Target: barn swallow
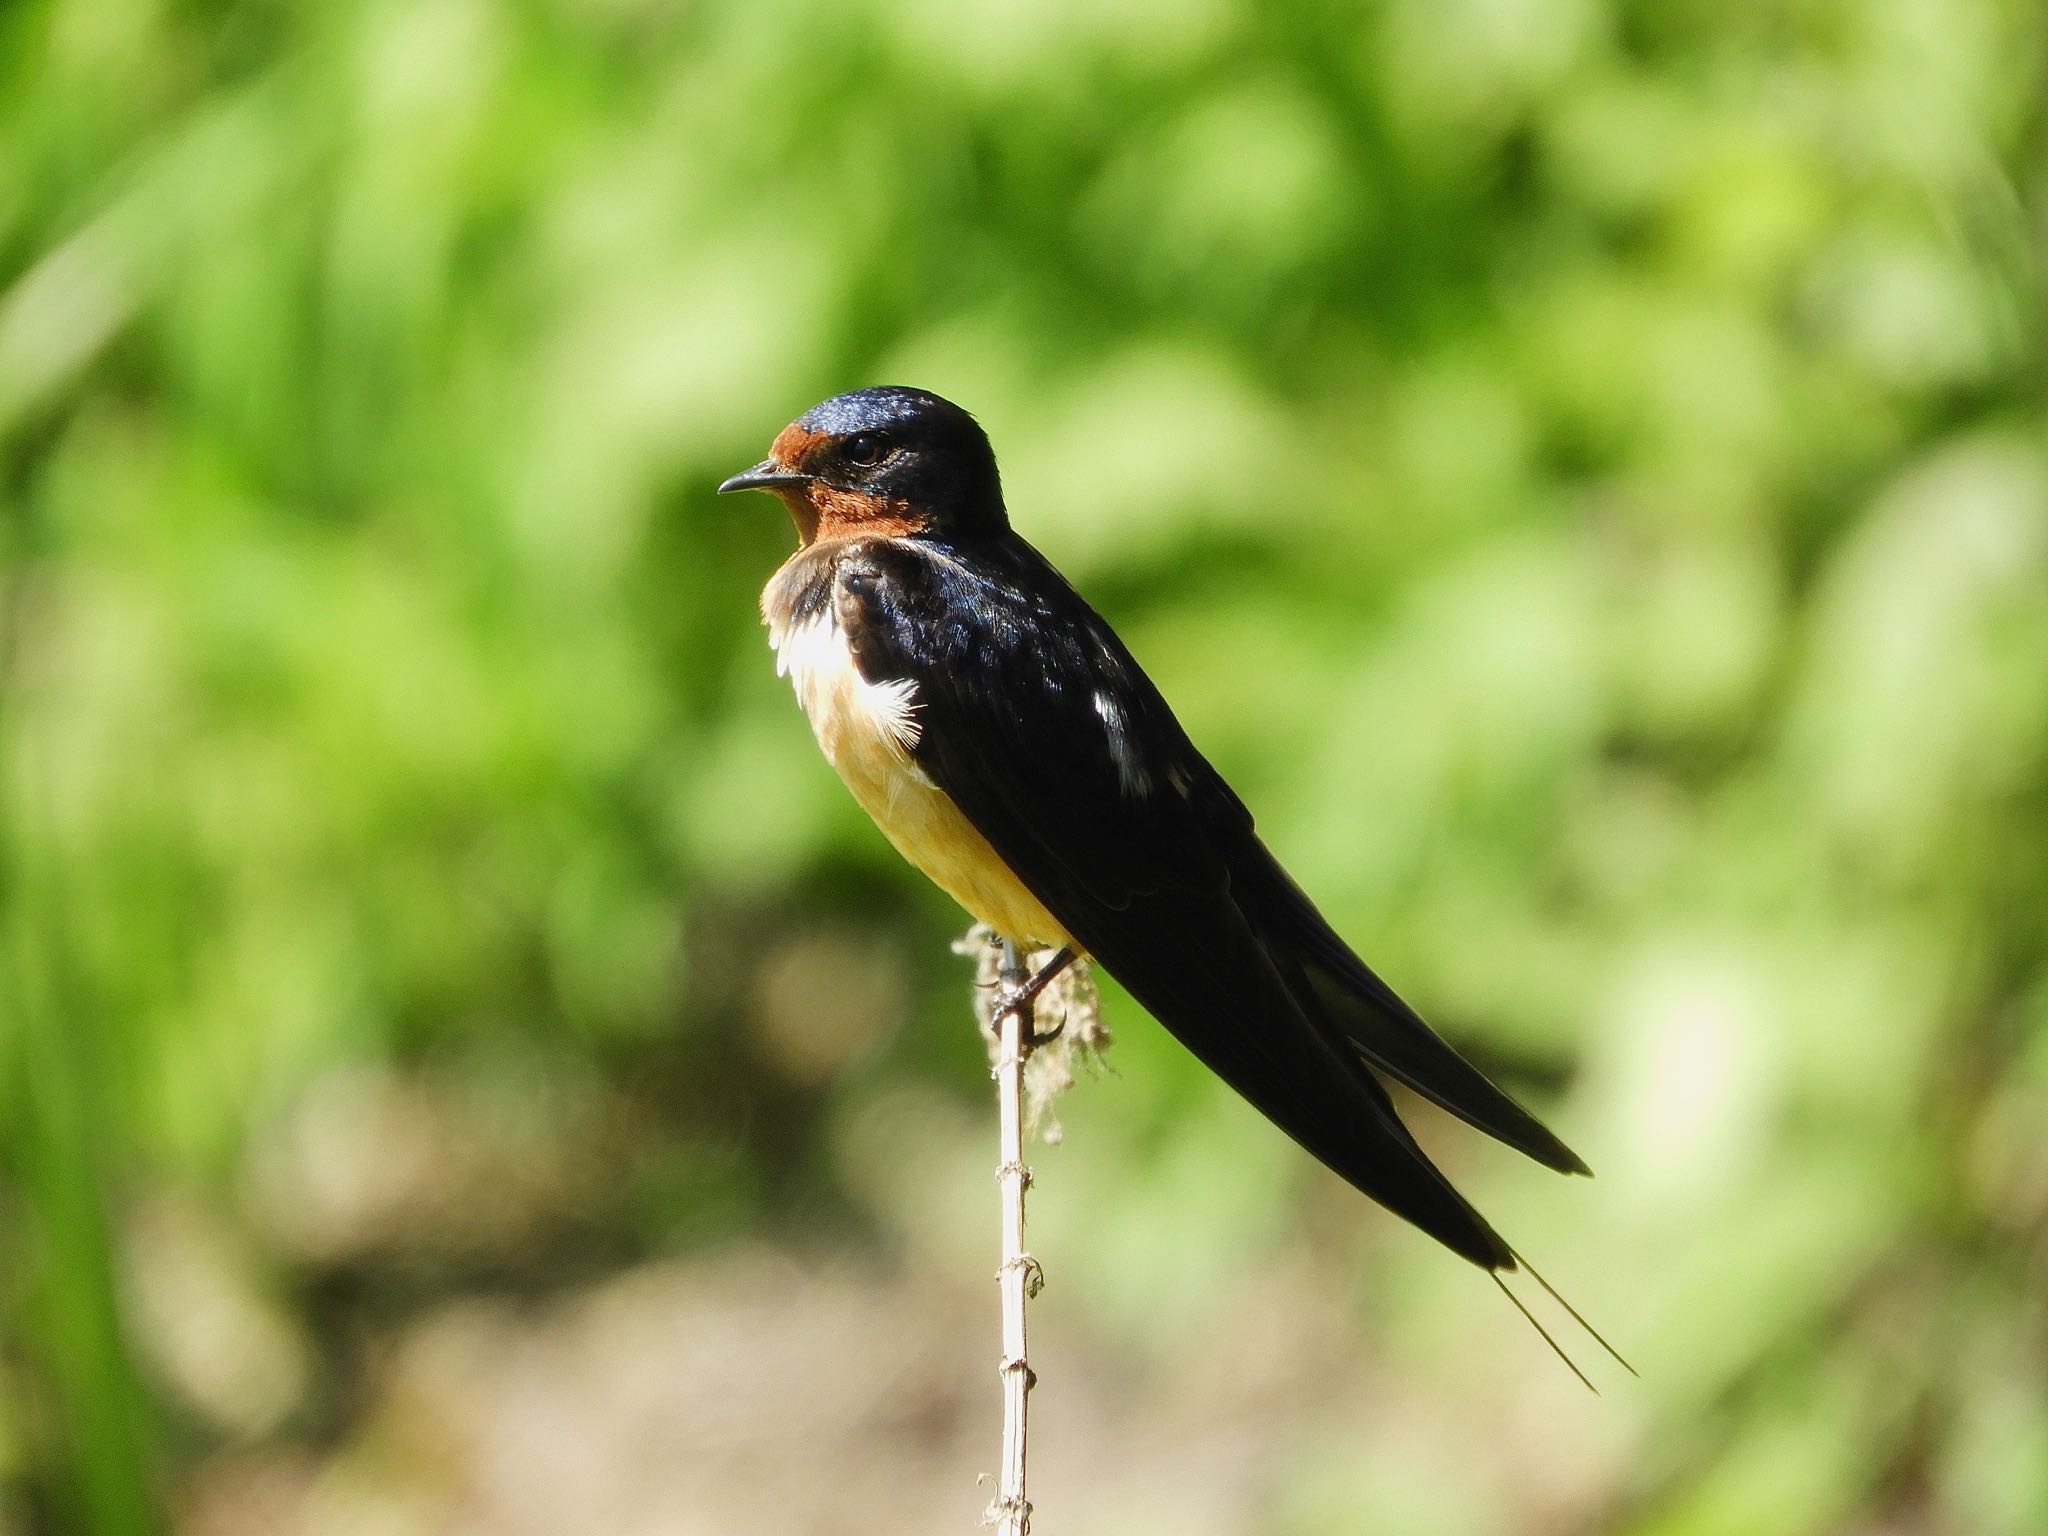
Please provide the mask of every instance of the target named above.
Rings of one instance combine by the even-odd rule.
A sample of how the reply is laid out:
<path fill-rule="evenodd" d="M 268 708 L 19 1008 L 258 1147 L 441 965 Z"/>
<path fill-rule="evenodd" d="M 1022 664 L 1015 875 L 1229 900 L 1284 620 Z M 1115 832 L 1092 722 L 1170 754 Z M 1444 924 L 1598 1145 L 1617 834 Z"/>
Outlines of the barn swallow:
<path fill-rule="evenodd" d="M 1576 1175 L 1590 1171 L 1571 1149 L 1449 1046 L 1342 940 L 1263 843 L 1244 804 L 1191 742 L 1165 700 L 1115 632 L 1010 524 L 990 441 L 967 411 L 924 390 L 880 386 L 838 395 L 814 407 L 777 435 L 767 458 L 717 488 L 772 492 L 793 517 L 800 546 L 767 583 L 760 602 L 772 646 L 827 759 L 897 850 L 983 923 L 1019 946 L 1058 950 L 1027 990 L 1078 954 L 1098 962 L 1201 1061 L 1335 1173 L 1497 1279 L 1521 1258 L 1436 1168 L 1399 1118 L 1383 1077 L 1397 1081 L 1549 1168 Z"/>

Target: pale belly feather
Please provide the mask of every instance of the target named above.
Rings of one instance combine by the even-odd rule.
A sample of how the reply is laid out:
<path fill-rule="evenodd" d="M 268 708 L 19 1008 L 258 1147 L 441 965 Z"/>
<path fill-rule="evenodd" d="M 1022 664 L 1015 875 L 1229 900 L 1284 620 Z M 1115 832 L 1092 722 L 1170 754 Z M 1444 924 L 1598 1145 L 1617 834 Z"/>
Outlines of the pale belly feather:
<path fill-rule="evenodd" d="M 1071 945 L 1071 937 L 1009 869 L 955 805 L 918 767 L 910 754 L 919 734 L 915 685 L 907 681 L 872 685 L 861 677 L 828 605 L 824 613 L 798 627 L 770 631 L 780 671 L 789 676 L 823 753 L 854 796 L 901 854 L 977 919 L 1020 944 Z"/>

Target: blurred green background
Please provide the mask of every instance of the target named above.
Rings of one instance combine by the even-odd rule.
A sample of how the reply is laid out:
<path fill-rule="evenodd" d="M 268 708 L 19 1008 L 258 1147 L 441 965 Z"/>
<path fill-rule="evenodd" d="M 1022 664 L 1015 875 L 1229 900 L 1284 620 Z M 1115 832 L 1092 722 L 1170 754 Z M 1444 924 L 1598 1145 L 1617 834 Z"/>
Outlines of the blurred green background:
<path fill-rule="evenodd" d="M 815 398 L 873 381 L 929 386 L 976 410 L 1001 452 L 1015 520 L 1117 624 L 1304 883 L 1378 967 L 1591 1159 L 1598 1181 L 1562 1181 L 1425 1113 L 1446 1167 L 1643 1370 L 1583 1393 L 1484 1281 L 1314 1168 L 1112 992 L 1113 1070 L 1063 1100 L 1064 1143 L 1037 1152 L 1034 1490 L 1042 1529 L 1079 1535 L 2038 1533 L 2048 1529 L 2048 364 L 2042 317 L 2048 25 L 2034 0 L 1393 0 L 1375 5 L 367 0 L 15 0 L 0 23 L 0 1532 L 374 1535 L 971 1531 L 996 1457 L 993 1119 L 950 904 L 902 867 L 822 764 L 757 627 L 755 593 L 793 540 L 778 508 L 709 494 Z"/>

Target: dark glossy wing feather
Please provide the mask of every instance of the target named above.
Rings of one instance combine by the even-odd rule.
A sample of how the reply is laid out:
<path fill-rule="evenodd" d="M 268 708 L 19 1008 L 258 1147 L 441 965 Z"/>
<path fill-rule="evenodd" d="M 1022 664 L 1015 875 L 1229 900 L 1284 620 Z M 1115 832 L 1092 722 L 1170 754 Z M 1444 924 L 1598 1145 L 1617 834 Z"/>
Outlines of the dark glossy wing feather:
<path fill-rule="evenodd" d="M 1485 1268 L 1513 1268 L 1511 1251 L 1414 1144 L 1368 1060 L 1553 1167 L 1578 1165 L 1566 1149 L 1423 1026 L 1343 945 L 1258 841 L 1248 812 L 1190 743 L 1158 693 L 1110 629 L 1030 546 L 1014 539 L 961 552 L 926 543 L 877 542 L 838 563 L 853 654 L 870 681 L 910 679 L 918 690 L 917 762 L 1072 935 L 1197 1057 L 1320 1159 L 1372 1197 Z"/>
<path fill-rule="evenodd" d="M 1569 1174 L 1590 1174 L 1590 1169 L 1566 1144 L 1444 1041 L 1342 939 L 1262 844 L 1239 861 L 1236 887 L 1241 905 L 1252 911 L 1271 949 L 1289 956 L 1299 969 L 1294 991 L 1306 1007 L 1339 1031 L 1370 1064 L 1483 1131 L 1548 1167 Z"/>

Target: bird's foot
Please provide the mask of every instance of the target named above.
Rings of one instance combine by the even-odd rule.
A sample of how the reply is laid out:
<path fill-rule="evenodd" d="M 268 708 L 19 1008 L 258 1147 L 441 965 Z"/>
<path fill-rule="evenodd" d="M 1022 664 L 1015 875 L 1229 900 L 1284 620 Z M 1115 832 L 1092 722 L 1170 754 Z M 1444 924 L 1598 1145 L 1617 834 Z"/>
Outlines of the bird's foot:
<path fill-rule="evenodd" d="M 1008 985 L 996 995 L 990 1018 L 998 1023 L 1009 1013 L 1022 1012 L 1026 1017 L 1021 1046 L 1027 1052 L 1057 1040 L 1065 1029 L 1065 1020 L 1045 1031 L 1035 1031 L 1028 1014 L 1031 1006 L 1048 985 L 1076 959 L 1075 952 L 1070 948 L 1062 948 L 1043 967 L 1020 982 Z M 1006 983 L 1021 970 L 1021 966 L 1015 971 L 1007 971 L 1003 979 Z"/>
<path fill-rule="evenodd" d="M 1039 1030 L 1031 1025 L 1030 1010 L 1039 993 L 1053 983 L 1053 978 L 1073 964 L 1073 949 L 1063 948 L 1029 977 L 995 994 L 995 1006 L 988 1016 L 999 1025 L 1007 1014 L 1024 1014 L 1024 1051 L 1036 1051 L 1041 1044 L 1051 1044 L 1067 1029 L 1067 1019 L 1046 1030 Z M 1025 967 L 1019 967 L 1014 971 L 1006 971 L 1003 981 L 1008 981 Z"/>
<path fill-rule="evenodd" d="M 1064 1020 L 1043 1031 L 1036 1029 L 1035 1022 L 1027 1024 L 1020 1038 L 1020 1047 L 1026 1054 L 1042 1046 L 1049 1045 L 1059 1039 L 1064 1032 L 1065 1024 Z M 1008 1013 L 1029 1004 L 1029 998 L 1016 999 L 998 996 L 995 1015 L 998 1021 Z"/>

